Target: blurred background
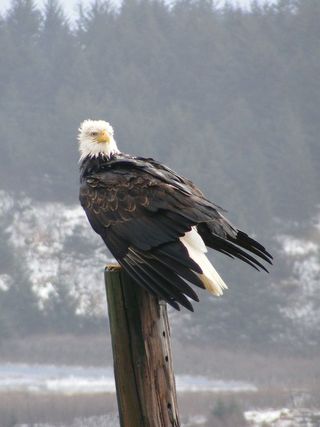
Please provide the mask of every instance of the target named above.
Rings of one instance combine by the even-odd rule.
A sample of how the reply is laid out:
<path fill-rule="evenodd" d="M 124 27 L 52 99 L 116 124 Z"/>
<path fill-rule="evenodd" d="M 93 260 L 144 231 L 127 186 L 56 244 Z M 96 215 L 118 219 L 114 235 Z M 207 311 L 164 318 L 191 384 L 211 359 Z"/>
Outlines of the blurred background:
<path fill-rule="evenodd" d="M 170 311 L 174 360 L 178 386 L 181 417 L 184 426 L 229 427 L 254 426 L 320 426 L 320 292 L 320 165 L 320 2 L 316 0 L 241 1 L 181 0 L 176 1 L 138 0 L 82 2 L 58 1 L 0 0 L 0 376 L 0 427 L 26 426 L 78 426 L 94 427 L 118 425 L 103 277 L 104 266 L 112 258 L 90 227 L 78 202 L 78 163 L 77 130 L 81 121 L 87 118 L 109 120 L 115 128 L 115 137 L 122 152 L 156 158 L 194 181 L 212 201 L 228 210 L 227 217 L 241 229 L 253 235 L 273 253 L 275 261 L 269 275 L 256 272 L 245 265 L 211 252 L 210 257 L 230 288 L 221 299 L 202 292 L 194 313 Z"/>

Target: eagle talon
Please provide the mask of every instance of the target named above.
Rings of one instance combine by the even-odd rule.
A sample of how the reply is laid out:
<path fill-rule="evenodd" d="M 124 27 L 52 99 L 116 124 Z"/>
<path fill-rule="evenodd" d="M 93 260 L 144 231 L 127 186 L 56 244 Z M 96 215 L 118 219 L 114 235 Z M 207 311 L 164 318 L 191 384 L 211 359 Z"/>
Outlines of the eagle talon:
<path fill-rule="evenodd" d="M 121 270 L 121 266 L 119 264 L 115 263 L 111 263 L 106 265 L 105 269 L 112 272 L 113 271 L 117 271 Z"/>

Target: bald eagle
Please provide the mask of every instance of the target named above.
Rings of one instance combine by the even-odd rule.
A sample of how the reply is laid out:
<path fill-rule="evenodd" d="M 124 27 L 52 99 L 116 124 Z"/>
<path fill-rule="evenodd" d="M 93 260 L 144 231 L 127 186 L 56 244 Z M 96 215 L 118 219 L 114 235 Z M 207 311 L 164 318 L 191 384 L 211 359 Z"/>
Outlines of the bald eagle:
<path fill-rule="evenodd" d="M 150 158 L 137 157 L 120 152 L 115 141 L 113 128 L 108 122 L 101 120 L 84 120 L 79 129 L 80 171 L 80 202 L 94 231 L 99 234 L 117 261 L 137 283 L 178 310 L 181 305 L 192 311 L 193 307 L 189 300 L 200 301 L 190 284 L 206 289 L 213 294 L 219 296 L 228 288 L 207 257 L 207 247 L 214 249 L 232 258 L 238 258 L 258 270 L 267 270 L 257 258 L 271 264 L 272 257 L 262 245 L 235 227 L 224 217 L 222 209 L 207 199 L 201 191 L 189 180 L 181 176 L 166 166 Z"/>

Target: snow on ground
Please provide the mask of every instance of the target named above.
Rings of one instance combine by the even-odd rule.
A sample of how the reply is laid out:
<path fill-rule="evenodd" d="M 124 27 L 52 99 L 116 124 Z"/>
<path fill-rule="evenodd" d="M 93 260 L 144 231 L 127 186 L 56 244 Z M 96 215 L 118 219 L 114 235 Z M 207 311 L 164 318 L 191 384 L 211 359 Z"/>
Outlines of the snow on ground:
<path fill-rule="evenodd" d="M 253 425 L 260 425 L 264 423 L 270 425 L 271 423 L 275 423 L 277 421 L 283 416 L 287 417 L 289 410 L 285 409 L 280 409 L 282 410 L 277 410 L 255 411 L 246 411 L 245 413 L 245 417 L 248 422 Z"/>
<path fill-rule="evenodd" d="M 37 365 L 17 364 L 0 364 L 0 391 L 16 391 L 36 393 L 80 394 L 111 393 L 115 393 L 114 373 L 112 367 L 93 367 L 71 366 Z M 220 380 L 213 379 L 197 375 L 178 375 L 176 377 L 176 383 L 178 392 L 230 392 L 234 393 L 241 392 L 256 392 L 257 388 L 254 384 L 242 381 Z"/>
<path fill-rule="evenodd" d="M 28 424 L 22 424 L 15 427 L 119 427 L 118 415 L 113 415 L 97 416 L 86 418 L 77 418 L 70 424 L 63 424 L 59 423 L 54 425 L 46 423 L 36 424 L 32 424 L 32 426 Z"/>
<path fill-rule="evenodd" d="M 285 409 L 273 410 L 246 411 L 244 415 L 250 427 L 319 427 L 320 423 L 320 412 L 307 409 Z M 119 423 L 117 414 L 109 414 L 109 415 L 79 419 L 75 419 L 71 424 L 61 424 L 57 425 L 47 424 L 32 424 L 32 426 L 25 424 L 17 426 L 15 427 L 118 427 Z M 191 417 L 181 425 L 183 427 L 205 426 L 207 419 L 201 415 Z"/>
<path fill-rule="evenodd" d="M 301 409 L 292 409 L 282 408 L 284 409 L 274 410 L 272 409 L 268 410 L 264 410 L 246 411 L 244 414 L 245 418 L 249 423 L 250 427 L 319 427 L 320 423 L 320 411 L 313 410 L 300 408 Z"/>
<path fill-rule="evenodd" d="M 320 313 L 318 308 L 320 302 L 319 293 L 320 271 L 320 215 L 313 223 L 305 234 L 308 236 L 295 237 L 290 235 L 283 235 L 278 237 L 281 249 L 281 254 L 290 265 L 291 274 L 282 281 L 280 285 L 290 290 L 287 300 L 288 304 L 282 308 L 283 314 L 292 321 L 302 332 L 320 327 Z"/>
<path fill-rule="evenodd" d="M 12 277 L 10 275 L 6 274 L 0 274 L 0 291 L 7 291 L 10 287 L 12 284 Z"/>
<path fill-rule="evenodd" d="M 305 241 L 307 240 L 294 238 L 291 236 L 282 236 L 281 240 L 282 244 L 282 251 L 289 256 L 305 256 L 311 254 L 317 253 L 319 249 L 318 245 L 310 241 Z"/>
<path fill-rule="evenodd" d="M 105 264 L 111 260 L 100 238 L 93 232 L 81 207 L 77 205 L 70 206 L 59 203 L 47 203 L 35 202 L 28 198 L 16 198 L 0 191 L 0 226 L 5 226 L 9 242 L 14 254 L 19 258 L 19 262 L 27 273 L 33 289 L 38 298 L 40 308 L 44 309 L 50 297 L 58 295 L 60 286 L 64 288 L 64 294 L 68 294 L 77 303 L 77 313 L 98 314 L 103 312 L 105 305 L 103 274 Z M 0 277 L 0 289 L 5 290 L 9 288 L 11 277 L 3 274 Z"/>

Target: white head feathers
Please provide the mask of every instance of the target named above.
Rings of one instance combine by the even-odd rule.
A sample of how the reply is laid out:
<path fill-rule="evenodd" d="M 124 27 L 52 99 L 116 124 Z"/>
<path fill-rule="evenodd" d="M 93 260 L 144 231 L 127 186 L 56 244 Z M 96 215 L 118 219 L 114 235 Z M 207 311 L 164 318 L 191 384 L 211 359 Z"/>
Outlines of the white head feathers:
<path fill-rule="evenodd" d="M 112 154 L 120 152 L 119 150 L 113 136 L 114 135 L 114 131 L 112 127 L 108 122 L 101 120 L 86 120 L 81 123 L 79 128 L 79 132 L 78 137 L 79 142 L 80 160 L 82 160 L 86 157 L 97 157 L 100 155 L 104 155 L 109 158 Z"/>

